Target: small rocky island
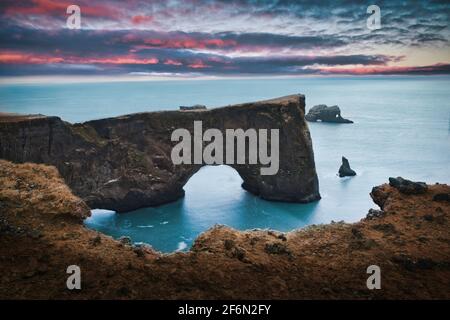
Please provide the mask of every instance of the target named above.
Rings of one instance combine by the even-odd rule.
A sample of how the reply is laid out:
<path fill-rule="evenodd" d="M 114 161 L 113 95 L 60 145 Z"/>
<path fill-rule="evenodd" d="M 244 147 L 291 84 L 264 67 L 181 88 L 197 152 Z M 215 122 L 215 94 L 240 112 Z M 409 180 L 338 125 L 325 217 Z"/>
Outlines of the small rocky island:
<path fill-rule="evenodd" d="M 353 123 L 353 121 L 346 119 L 341 116 L 341 112 L 339 106 L 332 106 L 328 107 L 327 105 L 316 105 L 310 109 L 308 113 L 305 117 L 306 120 L 310 122 L 315 122 L 319 121 L 323 122 L 340 123 Z"/>
<path fill-rule="evenodd" d="M 342 164 L 338 172 L 339 177 L 353 176 L 357 175 L 355 171 L 351 169 L 348 159 L 344 157 L 342 157 Z"/>

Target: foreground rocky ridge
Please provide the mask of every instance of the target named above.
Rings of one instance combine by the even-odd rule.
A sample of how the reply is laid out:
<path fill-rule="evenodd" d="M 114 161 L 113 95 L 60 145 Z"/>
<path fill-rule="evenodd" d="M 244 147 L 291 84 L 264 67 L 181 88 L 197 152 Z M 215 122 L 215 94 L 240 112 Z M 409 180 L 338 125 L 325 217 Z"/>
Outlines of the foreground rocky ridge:
<path fill-rule="evenodd" d="M 91 213 L 86 204 L 71 193 L 54 167 L 34 164 L 14 164 L 0 159 L 0 298 L 101 299 L 105 298 L 202 299 L 228 298 L 251 299 L 345 298 L 356 299 L 383 298 L 399 298 L 450 299 L 450 240 L 449 225 L 450 203 L 442 195 L 450 194 L 450 187 L 446 185 L 430 185 L 423 194 L 402 194 L 398 189 L 387 184 L 374 188 L 371 195 L 382 210 L 371 210 L 367 218 L 356 224 L 337 223 L 315 226 L 287 233 L 263 230 L 249 231 L 237 231 L 224 226 L 217 226 L 200 235 L 189 252 L 163 255 L 147 247 L 135 247 L 124 244 L 100 233 L 85 228 L 81 221 Z M 82 271 L 82 290 L 70 291 L 65 288 L 67 265 L 79 265 Z M 366 286 L 366 268 L 373 264 L 381 266 L 382 290 L 368 290 Z"/>
<path fill-rule="evenodd" d="M 305 96 L 293 95 L 277 99 L 243 104 L 208 110 L 167 111 L 142 113 L 91 121 L 79 124 L 70 124 L 57 117 L 13 115 L 0 114 L 0 157 L 17 163 L 30 162 L 50 164 L 56 166 L 70 188 L 92 208 L 103 208 L 121 212 L 149 206 L 164 204 L 178 199 L 184 195 L 183 187 L 188 180 L 202 165 L 173 165 L 171 158 L 172 147 L 178 142 L 171 142 L 171 134 L 175 129 L 184 128 L 193 133 L 194 121 L 202 121 L 203 129 L 216 128 L 223 132 L 227 129 L 279 129 L 279 169 L 276 175 L 260 175 L 260 165 L 232 165 L 243 179 L 243 188 L 267 200 L 308 202 L 320 199 L 318 183 L 310 134 L 304 118 L 305 110 Z"/>

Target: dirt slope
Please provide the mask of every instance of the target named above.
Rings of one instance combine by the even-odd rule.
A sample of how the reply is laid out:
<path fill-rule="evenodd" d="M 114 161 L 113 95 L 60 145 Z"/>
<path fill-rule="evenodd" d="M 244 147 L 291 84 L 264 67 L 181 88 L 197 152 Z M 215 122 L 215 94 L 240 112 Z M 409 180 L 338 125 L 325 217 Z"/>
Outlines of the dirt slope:
<path fill-rule="evenodd" d="M 388 185 L 374 188 L 372 196 L 384 211 L 379 217 L 367 218 L 356 224 L 336 223 L 311 227 L 283 234 L 275 231 L 238 231 L 220 225 L 199 236 L 190 252 L 163 255 L 145 247 L 133 247 L 83 227 L 82 220 L 91 213 L 85 203 L 71 193 L 54 167 L 32 164 L 14 164 L 0 159 L 0 299 L 20 298 L 85 299 L 121 298 L 170 299 L 183 298 L 194 299 L 237 298 L 241 299 L 270 298 L 280 299 L 339 298 L 361 299 L 376 298 L 450 298 L 450 240 L 449 223 L 450 203 L 446 201 L 432 201 L 435 194 L 450 194 L 450 187 L 446 185 L 431 185 L 423 195 L 404 195 Z M 66 268 L 73 263 L 81 267 L 82 290 L 69 291 L 66 287 Z M 366 286 L 366 268 L 373 263 L 381 268 L 382 290 L 368 290 Z"/>

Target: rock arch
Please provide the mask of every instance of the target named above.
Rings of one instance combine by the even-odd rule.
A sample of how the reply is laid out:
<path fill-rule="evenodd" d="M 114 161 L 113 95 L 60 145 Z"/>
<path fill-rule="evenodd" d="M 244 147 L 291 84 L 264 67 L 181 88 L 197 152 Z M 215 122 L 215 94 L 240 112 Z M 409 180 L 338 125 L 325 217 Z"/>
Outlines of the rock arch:
<path fill-rule="evenodd" d="M 176 200 L 184 195 L 183 186 L 202 165 L 173 165 L 170 156 L 172 147 L 177 143 L 171 141 L 171 133 L 178 128 L 185 128 L 192 132 L 194 120 L 202 121 L 204 128 L 231 129 L 279 129 L 280 156 L 279 169 L 277 175 L 260 175 L 260 165 L 232 165 L 243 179 L 243 187 L 250 192 L 268 200 L 298 202 L 308 202 L 320 199 L 318 182 L 309 130 L 305 120 L 305 99 L 303 95 L 293 95 L 277 99 L 204 110 L 168 111 L 141 113 L 74 124 L 67 123 L 56 117 L 8 115 L 0 115 L 0 157 L 15 162 L 35 162 L 55 165 L 73 192 L 85 200 L 91 208 L 103 208 L 124 212 L 147 206 L 155 206 Z"/>
<path fill-rule="evenodd" d="M 229 165 L 223 164 L 221 165 L 207 165 L 203 166 L 195 173 L 191 176 L 183 187 L 187 195 L 194 195 L 194 199 L 205 199 L 209 200 L 211 194 L 215 195 L 216 193 L 221 194 L 224 190 L 227 190 L 231 187 L 241 189 L 243 180 L 239 173 L 232 167 Z M 227 195 L 221 195 L 217 198 L 223 199 L 229 196 Z M 208 194 L 206 198 L 204 197 L 205 193 Z M 246 192 L 243 190 L 236 190 L 239 191 Z M 214 191 L 209 189 L 214 188 Z"/>

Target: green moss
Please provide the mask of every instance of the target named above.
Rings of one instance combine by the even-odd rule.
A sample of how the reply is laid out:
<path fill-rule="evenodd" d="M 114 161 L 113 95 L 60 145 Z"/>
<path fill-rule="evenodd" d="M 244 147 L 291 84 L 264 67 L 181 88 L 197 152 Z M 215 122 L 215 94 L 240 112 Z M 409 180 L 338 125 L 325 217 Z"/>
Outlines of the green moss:
<path fill-rule="evenodd" d="M 129 150 L 128 153 L 128 157 L 132 162 L 136 164 L 140 164 L 143 167 L 145 167 L 146 163 L 147 163 L 145 154 L 136 150 Z"/>
<path fill-rule="evenodd" d="M 108 143 L 107 142 L 106 140 L 102 139 L 92 127 L 83 125 L 74 125 L 70 127 L 73 133 L 79 136 L 89 143 L 92 143 L 98 146 L 103 146 Z"/>

